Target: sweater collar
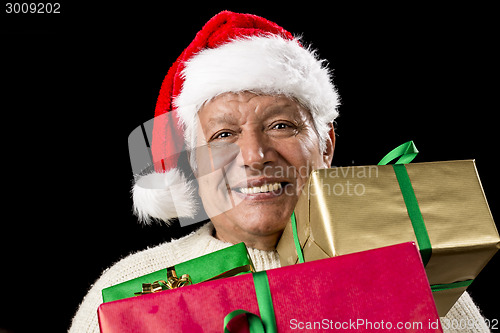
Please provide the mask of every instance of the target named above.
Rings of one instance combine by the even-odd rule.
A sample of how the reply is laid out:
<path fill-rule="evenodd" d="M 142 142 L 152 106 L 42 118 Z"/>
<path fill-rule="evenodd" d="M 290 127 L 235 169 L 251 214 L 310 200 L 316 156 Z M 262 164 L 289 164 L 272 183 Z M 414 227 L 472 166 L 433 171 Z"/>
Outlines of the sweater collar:
<path fill-rule="evenodd" d="M 214 237 L 215 229 L 212 222 L 209 222 L 204 225 L 194 232 L 198 237 L 199 244 L 203 244 L 203 246 L 197 247 L 197 252 L 194 256 L 199 256 L 219 250 L 226 248 L 234 244 L 222 241 Z M 257 271 L 280 267 L 279 258 L 276 250 L 270 251 L 265 251 L 247 247 L 248 252 L 252 260 Z"/>

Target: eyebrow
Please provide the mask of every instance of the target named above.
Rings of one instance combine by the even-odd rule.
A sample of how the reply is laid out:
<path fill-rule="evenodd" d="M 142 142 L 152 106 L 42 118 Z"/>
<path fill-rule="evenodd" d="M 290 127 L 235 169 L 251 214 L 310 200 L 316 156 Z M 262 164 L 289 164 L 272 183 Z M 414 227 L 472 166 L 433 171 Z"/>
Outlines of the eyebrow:
<path fill-rule="evenodd" d="M 280 104 L 276 105 L 272 105 L 268 107 L 262 111 L 262 116 L 267 117 L 271 117 L 284 112 L 288 114 L 292 114 L 296 115 L 297 111 L 292 103 L 287 102 Z M 238 125 L 238 119 L 228 112 L 224 112 L 211 116 L 207 123 L 207 128 L 209 129 L 215 127 L 220 124 Z M 293 112 L 289 111 L 293 110 Z"/>
<path fill-rule="evenodd" d="M 267 117 L 273 116 L 284 112 L 288 114 L 292 114 L 290 113 L 296 114 L 298 110 L 294 108 L 294 104 L 288 102 L 284 102 L 286 103 L 275 105 L 269 106 L 268 108 L 263 111 L 264 112 L 263 114 Z"/>
<path fill-rule="evenodd" d="M 207 127 L 210 128 L 214 127 L 219 124 L 228 124 L 235 125 L 238 123 L 237 119 L 233 116 L 227 113 L 219 113 L 219 114 L 212 116 L 207 122 Z"/>

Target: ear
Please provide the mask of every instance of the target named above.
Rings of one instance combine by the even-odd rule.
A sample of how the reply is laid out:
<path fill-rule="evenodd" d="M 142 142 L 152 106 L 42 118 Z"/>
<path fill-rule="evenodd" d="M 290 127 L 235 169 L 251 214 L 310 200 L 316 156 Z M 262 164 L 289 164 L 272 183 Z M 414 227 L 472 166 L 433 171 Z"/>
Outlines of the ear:
<path fill-rule="evenodd" d="M 334 153 L 335 145 L 335 135 L 333 123 L 329 123 L 329 128 L 330 126 L 326 140 L 326 147 L 324 152 L 323 153 L 323 159 L 326 168 L 330 168 L 332 163 Z"/>

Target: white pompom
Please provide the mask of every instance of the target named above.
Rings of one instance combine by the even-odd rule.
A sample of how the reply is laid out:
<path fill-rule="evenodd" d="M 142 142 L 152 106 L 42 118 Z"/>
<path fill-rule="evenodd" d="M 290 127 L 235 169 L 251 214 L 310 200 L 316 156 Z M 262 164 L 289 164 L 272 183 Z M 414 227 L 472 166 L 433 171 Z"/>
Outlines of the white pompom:
<path fill-rule="evenodd" d="M 179 217 L 194 217 L 196 213 L 195 188 L 191 181 L 188 182 L 182 172 L 177 169 L 172 169 L 163 173 L 154 172 L 140 177 L 135 183 L 132 190 L 133 204 L 134 215 L 138 216 L 139 221 L 148 224 L 154 219 L 163 221 L 170 225 L 172 219 Z"/>

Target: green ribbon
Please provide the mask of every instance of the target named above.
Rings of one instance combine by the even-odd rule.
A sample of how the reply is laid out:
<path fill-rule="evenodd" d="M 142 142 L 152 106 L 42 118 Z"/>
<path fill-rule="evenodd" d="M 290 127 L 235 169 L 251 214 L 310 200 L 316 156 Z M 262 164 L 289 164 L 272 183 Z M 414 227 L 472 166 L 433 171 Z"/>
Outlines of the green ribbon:
<path fill-rule="evenodd" d="M 273 304 L 267 274 L 264 270 L 263 272 L 252 273 L 253 277 L 257 300 L 259 308 L 260 317 L 250 312 L 241 309 L 235 310 L 226 315 L 224 319 L 224 333 L 230 333 L 227 327 L 228 323 L 235 317 L 242 314 L 246 315 L 251 333 L 277 333 L 277 329 Z"/>
<path fill-rule="evenodd" d="M 399 157 L 400 157 L 395 164 L 406 164 L 411 162 L 415 158 L 419 151 L 417 149 L 412 140 L 408 142 L 404 143 L 397 147 L 392 150 L 384 156 L 378 164 L 379 165 L 387 165 L 391 161 Z"/>
<path fill-rule="evenodd" d="M 431 285 L 431 288 L 432 292 L 437 292 L 445 290 L 447 290 L 455 288 L 467 287 L 474 281 L 473 279 L 469 279 L 469 280 L 454 282 L 455 283 L 441 284 Z"/>
<path fill-rule="evenodd" d="M 385 165 L 398 157 L 400 157 L 393 166 L 407 210 L 409 216 L 414 230 L 424 266 L 428 263 L 432 254 L 432 249 L 428 233 L 410 179 L 404 164 L 411 162 L 415 157 L 419 153 L 412 140 L 395 148 L 382 158 L 378 165 Z M 452 283 L 431 285 L 432 292 L 437 292 L 456 288 L 467 287 L 473 282 L 473 278 L 469 280 L 456 282 Z"/>
<path fill-rule="evenodd" d="M 410 218 L 420 251 L 424 266 L 426 266 L 429 261 L 432 254 L 432 249 L 428 233 L 420 210 L 419 205 L 406 169 L 404 165 L 393 165 L 393 166 L 407 210 L 408 214 Z"/>
<path fill-rule="evenodd" d="M 267 274 L 265 271 L 260 271 L 262 272 L 253 273 L 253 277 L 260 314 L 265 327 L 265 331 L 268 333 L 277 333 L 277 329 L 276 325 L 274 309 Z"/>
<path fill-rule="evenodd" d="M 291 218 L 292 230 L 294 241 L 295 246 L 298 256 L 299 263 L 304 263 L 305 261 L 304 262 L 303 250 L 302 250 L 298 236 L 296 220 L 295 213 L 293 210 Z"/>
<path fill-rule="evenodd" d="M 265 329 L 264 328 L 263 323 L 260 318 L 256 315 L 250 312 L 245 310 L 239 309 L 240 310 L 235 310 L 226 315 L 224 319 L 224 333 L 231 333 L 227 327 L 227 326 L 232 319 L 239 315 L 244 314 L 246 315 L 249 327 L 250 333 L 265 333 Z"/>
<path fill-rule="evenodd" d="M 415 158 L 418 152 L 412 140 L 397 147 L 382 158 L 378 165 L 385 165 L 396 158 L 400 157 L 393 167 L 412 225 L 420 251 L 424 266 L 426 266 L 429 261 L 432 254 L 432 248 L 423 217 L 421 213 L 417 199 L 408 174 L 404 164 L 411 162 Z"/>

